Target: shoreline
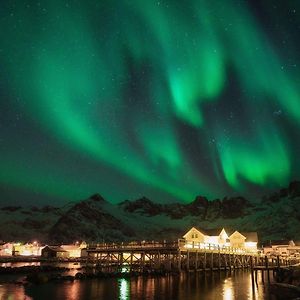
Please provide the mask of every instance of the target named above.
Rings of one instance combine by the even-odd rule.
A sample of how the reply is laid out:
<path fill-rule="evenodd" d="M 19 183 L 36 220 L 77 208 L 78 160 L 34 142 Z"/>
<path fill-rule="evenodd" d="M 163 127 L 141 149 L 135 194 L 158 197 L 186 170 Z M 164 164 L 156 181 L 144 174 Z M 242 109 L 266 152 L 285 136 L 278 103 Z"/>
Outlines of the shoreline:
<path fill-rule="evenodd" d="M 11 263 L 9 262 L 18 263 L 37 262 L 54 262 L 58 263 L 77 262 L 86 262 L 87 260 L 88 259 L 84 257 L 80 257 L 76 258 L 77 257 L 71 258 L 47 258 L 40 256 L 4 256 L 0 257 L 0 263 Z"/>

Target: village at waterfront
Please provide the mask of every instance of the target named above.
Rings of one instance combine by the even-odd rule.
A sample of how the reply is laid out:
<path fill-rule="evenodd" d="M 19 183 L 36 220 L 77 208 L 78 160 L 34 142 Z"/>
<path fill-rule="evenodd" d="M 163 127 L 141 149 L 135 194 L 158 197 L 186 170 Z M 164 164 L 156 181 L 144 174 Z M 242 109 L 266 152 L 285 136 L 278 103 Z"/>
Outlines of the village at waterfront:
<path fill-rule="evenodd" d="M 246 232 L 221 228 L 205 230 L 197 227 L 193 227 L 175 241 L 166 240 L 158 241 L 105 242 L 93 243 L 78 240 L 71 244 L 40 244 L 38 240 L 26 243 L 16 242 L 2 242 L 0 246 L 0 284 L 18 286 L 31 287 L 52 282 L 61 283 L 85 281 L 90 279 L 109 280 L 114 277 L 120 280 L 157 277 L 169 278 L 174 276 L 180 278 L 193 274 L 211 278 L 219 271 L 220 276 L 236 276 L 233 274 L 247 274 L 251 280 L 253 294 L 257 289 L 258 285 L 265 282 L 276 295 L 291 295 L 298 294 L 300 251 L 300 243 L 290 240 L 269 241 L 267 244 L 261 245 L 256 232 Z"/>
<path fill-rule="evenodd" d="M 192 227 L 183 237 L 178 240 L 178 246 L 187 250 L 192 249 L 201 251 L 214 250 L 226 251 L 236 253 L 251 253 L 260 256 L 275 257 L 280 256 L 290 258 L 297 258 L 300 254 L 300 242 L 291 240 L 271 240 L 263 245 L 259 244 L 258 236 L 256 232 L 244 232 L 234 231 L 229 235 L 224 228 L 205 230 Z M 33 241 L 25 243 L 19 242 L 0 242 L 0 260 L 5 267 L 5 262 L 18 261 L 32 261 L 40 259 L 45 260 L 58 260 L 65 261 L 79 259 L 93 258 L 96 249 L 111 248 L 137 248 L 135 247 L 148 248 L 150 247 L 159 248 L 171 242 L 165 240 L 163 241 L 138 241 L 115 243 L 87 243 L 84 241 L 76 241 L 72 244 L 41 244 L 37 241 Z M 177 243 L 172 240 L 172 244 Z"/>
<path fill-rule="evenodd" d="M 193 227 L 176 241 L 138 241 L 114 243 L 87 243 L 83 241 L 76 241 L 72 244 L 50 245 L 40 244 L 37 240 L 28 243 L 12 242 L 1 242 L 0 250 L 1 273 L 11 273 L 52 270 L 50 265 L 59 262 L 73 262 L 74 269 L 79 269 L 76 265 L 80 263 L 86 267 L 90 266 L 97 267 L 102 273 L 124 273 L 136 272 L 140 273 L 177 272 L 188 270 L 203 271 L 229 270 L 243 268 L 259 269 L 286 266 L 297 262 L 300 257 L 300 243 L 290 240 L 269 241 L 266 245 L 259 245 L 257 232 L 249 232 L 229 231 L 224 228 L 205 230 Z M 77 277 L 84 273 L 80 267 Z"/>

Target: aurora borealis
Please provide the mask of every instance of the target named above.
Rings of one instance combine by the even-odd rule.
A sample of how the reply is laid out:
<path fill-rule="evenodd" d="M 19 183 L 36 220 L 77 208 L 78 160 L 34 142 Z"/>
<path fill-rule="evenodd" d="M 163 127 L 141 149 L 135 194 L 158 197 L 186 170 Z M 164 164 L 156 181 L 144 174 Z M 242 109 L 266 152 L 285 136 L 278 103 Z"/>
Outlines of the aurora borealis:
<path fill-rule="evenodd" d="M 48 0 L 36 1 L 2 1 L 0 12 L 0 162 L 1 166 L 0 181 L 1 200 L 15 202 L 22 201 L 35 202 L 79 200 L 97 192 L 113 202 L 145 195 L 160 202 L 172 200 L 191 201 L 199 194 L 212 198 L 238 194 L 251 196 L 286 185 L 291 180 L 299 178 L 300 82 L 299 20 L 300 1 L 237 1 L 229 0 L 145 1 L 105 0 L 68 1 Z"/>

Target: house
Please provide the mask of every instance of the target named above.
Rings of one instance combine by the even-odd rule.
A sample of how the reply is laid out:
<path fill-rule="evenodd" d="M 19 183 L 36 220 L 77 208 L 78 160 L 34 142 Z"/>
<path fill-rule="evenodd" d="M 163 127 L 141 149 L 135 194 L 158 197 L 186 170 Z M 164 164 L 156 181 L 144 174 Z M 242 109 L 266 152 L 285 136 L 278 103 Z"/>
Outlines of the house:
<path fill-rule="evenodd" d="M 240 233 L 246 237 L 245 242 L 245 248 L 251 250 L 257 251 L 258 237 L 258 236 L 257 232 L 242 232 Z"/>
<path fill-rule="evenodd" d="M 267 255 L 279 255 L 283 256 L 293 254 L 297 252 L 300 252 L 300 247 L 295 244 L 293 240 L 274 240 L 264 245 L 263 250 L 264 254 Z"/>
<path fill-rule="evenodd" d="M 236 231 L 229 236 L 230 246 L 234 248 L 242 249 L 257 250 L 258 237 L 256 232 L 242 232 Z"/>
<path fill-rule="evenodd" d="M 79 242 L 74 243 L 76 244 L 66 245 L 61 245 L 61 248 L 68 252 L 70 257 L 76 258 L 84 256 L 84 249 L 88 248 L 86 242 L 82 242 L 80 245 Z"/>
<path fill-rule="evenodd" d="M 206 230 L 195 227 L 192 227 L 183 237 L 187 248 L 195 248 L 195 245 L 200 248 L 215 247 L 230 247 L 238 249 L 246 249 L 250 251 L 257 251 L 258 236 L 256 232 L 243 232 L 235 231 L 232 233 L 227 231 L 223 228 L 219 228 Z"/>
<path fill-rule="evenodd" d="M 7 242 L 9 243 L 1 243 L 0 248 L 0 256 L 11 256 L 13 252 L 14 246 L 14 245 L 15 244 Z"/>
<path fill-rule="evenodd" d="M 206 233 L 206 243 L 221 246 L 225 246 L 229 242 L 228 238 L 229 238 L 227 233 L 224 228 L 219 228 L 215 229 L 210 229 L 205 231 Z"/>
<path fill-rule="evenodd" d="M 39 244 L 36 241 L 32 243 L 20 244 L 16 245 L 14 248 L 14 255 L 27 256 L 40 256 L 41 254 L 41 249 L 42 249 Z"/>
<path fill-rule="evenodd" d="M 206 235 L 204 231 L 204 230 L 194 227 L 192 227 L 183 237 L 187 242 L 198 243 L 205 243 L 206 241 Z"/>
<path fill-rule="evenodd" d="M 225 246 L 229 242 L 228 237 L 228 235 L 224 228 L 211 229 L 207 230 L 201 229 L 194 227 L 192 227 L 183 237 L 187 243 L 194 244 L 198 243 L 199 244 L 204 244 L 218 246 Z"/>
<path fill-rule="evenodd" d="M 69 256 L 69 252 L 58 246 L 50 246 L 46 245 L 41 251 L 41 256 L 47 258 L 68 258 Z"/>

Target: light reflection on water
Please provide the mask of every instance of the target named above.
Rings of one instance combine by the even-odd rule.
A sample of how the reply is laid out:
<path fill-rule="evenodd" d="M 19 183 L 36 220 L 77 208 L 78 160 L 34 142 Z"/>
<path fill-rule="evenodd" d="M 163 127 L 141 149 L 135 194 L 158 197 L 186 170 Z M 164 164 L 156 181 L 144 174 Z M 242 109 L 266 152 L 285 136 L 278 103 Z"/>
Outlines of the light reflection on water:
<path fill-rule="evenodd" d="M 4 285 L 0 285 L 0 299 L 3 300 L 33 300 L 33 299 L 25 294 L 25 290 L 23 286 L 17 286 L 13 284 L 6 284 Z"/>
<path fill-rule="evenodd" d="M 119 300 L 129 300 L 130 298 L 130 281 L 126 279 L 122 278 L 123 279 L 118 279 L 119 296 Z"/>
<path fill-rule="evenodd" d="M 232 280 L 233 279 L 229 278 L 224 280 L 223 291 L 223 299 L 225 300 L 229 300 L 234 299 L 234 290 Z"/>
<path fill-rule="evenodd" d="M 105 279 L 91 279 L 80 281 L 56 283 L 29 286 L 25 288 L 20 285 L 11 285 L 7 284 L 0 286 L 0 299 L 19 300 L 56 300 L 97 300 L 101 299 L 118 300 L 136 300 L 140 299 L 147 300 L 202 300 L 217 300 L 215 299 L 230 300 L 236 299 L 245 300 L 257 300 L 270 299 L 267 284 L 263 286 L 260 275 L 258 278 L 258 285 L 252 286 L 251 273 L 243 271 L 236 271 L 231 274 L 219 273 L 195 274 L 193 273 L 189 274 L 183 273 L 179 275 L 160 277 L 140 277 L 128 279 L 123 278 L 117 279 L 113 278 Z"/>

